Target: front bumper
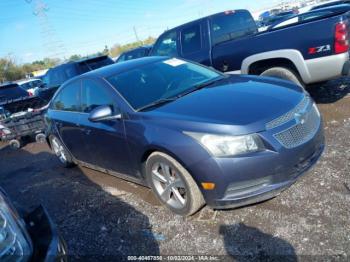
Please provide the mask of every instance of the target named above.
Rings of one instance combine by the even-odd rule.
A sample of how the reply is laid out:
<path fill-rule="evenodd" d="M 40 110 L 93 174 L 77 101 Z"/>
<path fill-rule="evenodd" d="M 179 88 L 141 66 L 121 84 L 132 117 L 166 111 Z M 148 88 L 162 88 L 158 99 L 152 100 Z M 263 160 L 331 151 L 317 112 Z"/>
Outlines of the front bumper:
<path fill-rule="evenodd" d="M 191 174 L 201 174 L 194 177 L 199 185 L 204 182 L 210 182 L 215 183 L 215 190 L 202 190 L 203 195 L 207 204 L 213 208 L 220 209 L 237 207 L 259 202 L 266 200 L 275 196 L 285 189 L 292 185 L 295 181 L 315 164 L 321 156 L 325 146 L 325 140 L 323 130 L 323 125 L 321 119 L 315 132 L 311 138 L 298 146 L 291 148 L 287 148 L 280 143 L 274 136 L 280 132 L 294 126 L 293 121 L 275 128 L 261 133 L 266 147 L 265 151 L 254 153 L 247 155 L 230 158 L 211 158 L 201 161 L 190 167 Z"/>
<path fill-rule="evenodd" d="M 235 190 L 231 193 L 230 187 L 227 189 L 225 196 L 221 199 L 216 199 L 210 206 L 215 209 L 225 209 L 234 208 L 247 205 L 261 202 L 272 198 L 276 196 L 296 182 L 296 180 L 307 172 L 318 160 L 322 154 L 324 148 L 323 144 L 313 155 L 303 162 L 293 174 L 290 174 L 290 179 L 286 181 L 282 182 L 274 183 L 269 184 L 268 181 L 259 184 L 253 185 L 249 188 L 249 187 L 244 188 L 243 194 L 239 194 L 239 191 Z"/>
<path fill-rule="evenodd" d="M 57 230 L 55 226 L 51 220 L 46 210 L 41 206 L 40 206 L 26 216 L 25 219 L 26 225 L 33 244 L 33 253 L 31 261 L 43 261 L 47 262 L 54 261 L 67 261 L 67 248 L 65 243 L 63 239 L 58 235 Z"/>
<path fill-rule="evenodd" d="M 306 84 L 310 84 L 330 80 L 341 76 L 345 76 L 349 75 L 349 52 L 333 55 L 317 58 L 305 60 L 306 71 L 305 75 L 308 77 L 303 77 L 303 79 Z"/>

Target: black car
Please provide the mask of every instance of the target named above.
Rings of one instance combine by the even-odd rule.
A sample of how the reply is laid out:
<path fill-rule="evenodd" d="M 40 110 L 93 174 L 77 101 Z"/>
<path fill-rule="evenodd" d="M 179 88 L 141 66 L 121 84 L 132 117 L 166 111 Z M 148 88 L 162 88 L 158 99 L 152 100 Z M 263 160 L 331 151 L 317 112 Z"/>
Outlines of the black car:
<path fill-rule="evenodd" d="M 21 209 L 17 210 L 13 205 L 2 189 L 0 187 L 0 261 L 67 261 L 67 250 L 65 242 L 58 234 L 55 226 L 49 217 L 45 209 L 41 206 L 30 212 L 26 212 Z"/>
<path fill-rule="evenodd" d="M 125 52 L 120 55 L 116 62 L 117 63 L 130 60 L 139 58 L 143 57 L 148 56 L 152 48 L 152 45 L 145 45 Z"/>
<path fill-rule="evenodd" d="M 318 5 L 315 6 L 310 9 L 310 11 L 311 11 L 323 8 L 339 5 L 346 4 L 350 4 L 350 1 L 348 0 L 341 0 L 337 1 L 333 1 L 326 3 Z"/>
<path fill-rule="evenodd" d="M 46 101 L 49 101 L 58 88 L 66 81 L 76 76 L 99 68 L 108 65 L 115 63 L 110 57 L 106 56 L 98 56 L 96 57 L 85 58 L 77 61 L 72 61 L 55 67 L 48 70 L 47 74 L 43 78 L 44 86 L 39 89 L 39 96 Z"/>
<path fill-rule="evenodd" d="M 0 103 L 4 103 L 8 101 L 24 98 L 29 96 L 29 93 L 23 89 L 16 83 L 7 83 L 0 85 Z"/>

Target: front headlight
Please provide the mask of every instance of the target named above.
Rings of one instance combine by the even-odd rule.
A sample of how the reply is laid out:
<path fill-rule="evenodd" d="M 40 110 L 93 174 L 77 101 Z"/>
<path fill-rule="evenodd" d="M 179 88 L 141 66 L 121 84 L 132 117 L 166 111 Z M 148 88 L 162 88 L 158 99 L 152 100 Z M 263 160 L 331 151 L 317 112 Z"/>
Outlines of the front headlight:
<path fill-rule="evenodd" d="M 29 238 L 28 238 L 24 228 L 23 228 L 19 219 L 11 208 L 6 202 L 6 198 L 0 193 L 0 261 L 28 261 L 32 253 L 32 247 Z"/>
<path fill-rule="evenodd" d="M 216 135 L 212 134 L 208 134 L 189 132 L 184 132 L 195 139 L 212 155 L 216 157 L 224 157 L 244 154 L 254 152 L 260 151 L 264 149 L 264 145 L 260 138 L 257 134 L 253 134 L 241 136 Z"/>

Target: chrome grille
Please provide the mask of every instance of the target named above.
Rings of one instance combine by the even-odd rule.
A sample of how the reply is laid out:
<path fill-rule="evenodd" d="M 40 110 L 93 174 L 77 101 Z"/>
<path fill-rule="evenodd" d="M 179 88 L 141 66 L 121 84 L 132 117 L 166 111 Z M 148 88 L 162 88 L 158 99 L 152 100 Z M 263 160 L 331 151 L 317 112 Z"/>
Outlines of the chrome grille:
<path fill-rule="evenodd" d="M 277 118 L 266 124 L 266 128 L 267 130 L 272 129 L 279 126 L 284 124 L 294 119 L 295 114 L 301 111 L 306 108 L 309 104 L 311 100 L 309 96 L 305 96 L 302 100 L 295 108 L 283 115 Z"/>
<path fill-rule="evenodd" d="M 318 110 L 314 104 L 306 115 L 304 121 L 297 124 L 281 132 L 274 135 L 274 136 L 284 147 L 289 148 L 294 148 L 312 139 L 315 135 L 320 125 L 320 116 Z"/>

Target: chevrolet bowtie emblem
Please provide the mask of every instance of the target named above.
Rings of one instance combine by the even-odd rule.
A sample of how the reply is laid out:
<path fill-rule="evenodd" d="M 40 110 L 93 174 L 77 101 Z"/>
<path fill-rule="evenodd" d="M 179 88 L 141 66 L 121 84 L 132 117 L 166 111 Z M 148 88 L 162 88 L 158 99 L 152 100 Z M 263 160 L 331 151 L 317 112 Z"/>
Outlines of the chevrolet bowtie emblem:
<path fill-rule="evenodd" d="M 295 113 L 294 117 L 297 124 L 299 124 L 303 125 L 305 123 L 306 119 L 306 113 L 304 112 L 298 112 L 300 113 Z"/>

